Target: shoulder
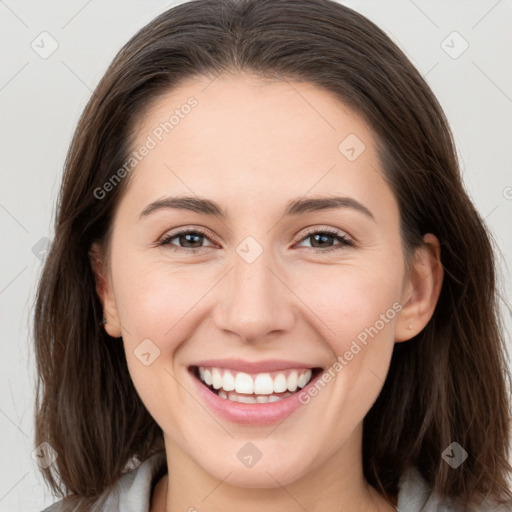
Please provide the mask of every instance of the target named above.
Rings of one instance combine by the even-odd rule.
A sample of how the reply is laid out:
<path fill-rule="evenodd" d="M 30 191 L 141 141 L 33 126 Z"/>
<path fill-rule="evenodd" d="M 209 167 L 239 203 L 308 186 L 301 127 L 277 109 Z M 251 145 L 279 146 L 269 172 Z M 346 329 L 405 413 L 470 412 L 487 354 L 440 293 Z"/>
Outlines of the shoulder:
<path fill-rule="evenodd" d="M 399 491 L 397 509 L 409 512 L 512 512 L 512 508 L 506 505 L 498 505 L 487 501 L 479 507 L 474 506 L 470 508 L 455 500 L 441 500 L 432 490 L 416 466 L 411 466 L 402 474 L 399 483 Z"/>
<path fill-rule="evenodd" d="M 119 512 L 129 510 L 136 510 L 142 512 L 148 512 L 151 498 L 152 487 L 156 476 L 160 474 L 165 470 L 166 464 L 165 452 L 157 452 L 141 463 L 134 460 L 126 473 L 112 486 L 107 489 L 100 495 L 92 506 L 89 512 Z M 42 512 L 74 512 L 78 505 L 76 501 L 72 504 L 64 499 L 41 511 Z"/>

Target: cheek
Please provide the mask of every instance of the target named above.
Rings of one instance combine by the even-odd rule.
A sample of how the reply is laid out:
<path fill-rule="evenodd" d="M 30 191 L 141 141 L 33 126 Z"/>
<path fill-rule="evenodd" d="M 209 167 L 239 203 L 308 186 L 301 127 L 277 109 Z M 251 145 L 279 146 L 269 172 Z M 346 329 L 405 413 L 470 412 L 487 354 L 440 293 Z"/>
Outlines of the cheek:
<path fill-rule="evenodd" d="M 152 262 L 151 265 L 137 262 L 132 265 L 127 259 L 118 269 L 117 281 L 119 285 L 116 291 L 116 302 L 120 319 L 125 331 L 124 340 L 134 344 L 138 339 L 149 338 L 155 340 L 162 351 L 170 348 L 163 345 L 162 340 L 177 338 L 169 334 L 172 330 L 179 331 L 179 323 L 190 311 L 200 298 L 208 289 L 209 285 L 200 273 L 176 269 L 172 269 L 168 263 Z"/>
<path fill-rule="evenodd" d="M 149 264 L 126 258 L 117 267 L 117 278 L 116 301 L 120 320 L 123 327 L 123 340 L 129 373 L 139 396 L 150 414 L 161 427 L 174 425 L 176 435 L 179 435 L 181 422 L 179 414 L 184 396 L 176 382 L 177 376 L 174 360 L 181 343 L 189 337 L 191 326 L 188 321 L 191 310 L 208 288 L 208 284 L 195 273 L 176 270 L 171 271 L 168 264 L 157 262 Z"/>
<path fill-rule="evenodd" d="M 340 414 L 340 408 L 357 423 L 364 416 L 379 393 L 387 374 L 394 345 L 394 328 L 397 316 L 400 310 L 401 268 L 395 268 L 375 265 L 370 268 L 352 267 L 341 268 L 328 279 L 311 275 L 307 280 L 309 289 L 316 291 L 308 296 L 315 313 L 330 329 L 323 329 L 325 340 L 332 352 L 332 357 L 329 374 L 323 377 L 334 385 L 338 399 L 336 410 Z M 312 287 L 313 282 L 322 283 L 321 286 Z"/>
<path fill-rule="evenodd" d="M 333 329 L 336 334 L 332 342 L 336 353 L 340 355 L 350 350 L 355 341 L 366 347 L 377 351 L 379 345 L 388 343 L 393 337 L 397 303 L 397 295 L 394 290 L 383 287 L 379 289 L 377 282 L 374 281 L 363 287 L 359 281 L 357 288 L 351 288 L 348 282 L 345 282 L 345 289 L 339 292 L 334 304 L 330 307 L 332 311 L 330 318 L 334 319 Z M 379 343 L 375 343 L 370 346 L 369 340 L 379 340 Z"/>
<path fill-rule="evenodd" d="M 301 287 L 297 294 L 301 297 L 307 297 L 307 303 L 315 314 L 308 316 L 323 335 L 323 340 L 330 350 L 333 357 L 318 382 L 299 396 L 303 406 L 311 408 L 311 433 L 323 429 L 328 432 L 329 444 L 321 443 L 312 447 L 310 440 L 300 448 L 305 454 L 311 447 L 316 450 L 316 460 L 325 461 L 346 442 L 361 423 L 377 398 L 385 381 L 394 345 L 394 325 L 397 313 L 402 308 L 397 301 L 401 285 L 401 265 L 396 266 L 381 264 L 358 265 L 354 262 L 337 268 L 325 268 L 302 274 Z"/>
<path fill-rule="evenodd" d="M 364 343 L 365 337 L 372 337 L 389 338 L 392 334 L 397 311 L 401 307 L 397 302 L 400 297 L 401 283 L 401 267 L 394 268 L 388 265 L 374 263 L 367 266 L 351 265 L 341 266 L 335 270 L 323 270 L 319 273 L 310 272 L 308 278 L 302 280 L 304 293 L 308 292 L 308 300 L 318 317 L 324 320 L 331 333 L 326 336 L 337 355 L 349 350 L 352 340 L 358 339 Z"/>

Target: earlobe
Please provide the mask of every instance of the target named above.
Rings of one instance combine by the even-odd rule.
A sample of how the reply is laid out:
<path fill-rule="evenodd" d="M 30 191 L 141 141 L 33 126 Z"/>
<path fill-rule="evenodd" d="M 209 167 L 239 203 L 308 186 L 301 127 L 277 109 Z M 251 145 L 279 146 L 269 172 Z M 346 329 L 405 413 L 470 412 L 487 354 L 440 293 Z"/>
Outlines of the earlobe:
<path fill-rule="evenodd" d="M 426 234 L 423 238 L 423 245 L 416 249 L 411 266 L 410 272 L 404 287 L 402 298 L 403 307 L 397 319 L 395 330 L 395 341 L 400 342 L 409 340 L 422 331 L 433 315 L 441 290 L 444 273 L 441 261 L 440 244 L 436 236 L 432 234 Z"/>
<path fill-rule="evenodd" d="M 121 337 L 121 330 L 115 300 L 106 265 L 104 261 L 103 252 L 97 243 L 93 243 L 89 251 L 89 257 L 95 280 L 96 288 L 96 292 L 103 308 L 103 319 L 101 323 L 104 327 L 106 332 L 113 337 Z"/>

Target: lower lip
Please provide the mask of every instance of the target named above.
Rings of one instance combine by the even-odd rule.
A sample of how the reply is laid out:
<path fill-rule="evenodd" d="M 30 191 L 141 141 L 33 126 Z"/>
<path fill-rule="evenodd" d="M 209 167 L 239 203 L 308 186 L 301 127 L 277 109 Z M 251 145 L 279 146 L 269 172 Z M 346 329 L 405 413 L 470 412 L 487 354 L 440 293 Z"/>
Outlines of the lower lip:
<path fill-rule="evenodd" d="M 233 423 L 248 425 L 266 425 L 275 423 L 281 421 L 294 411 L 304 405 L 299 400 L 299 394 L 302 392 L 308 392 L 308 388 L 315 382 L 322 372 L 320 372 L 303 388 L 299 391 L 287 397 L 275 402 L 251 404 L 236 402 L 226 399 L 220 397 L 208 388 L 189 370 L 191 376 L 200 395 L 215 413 Z"/>

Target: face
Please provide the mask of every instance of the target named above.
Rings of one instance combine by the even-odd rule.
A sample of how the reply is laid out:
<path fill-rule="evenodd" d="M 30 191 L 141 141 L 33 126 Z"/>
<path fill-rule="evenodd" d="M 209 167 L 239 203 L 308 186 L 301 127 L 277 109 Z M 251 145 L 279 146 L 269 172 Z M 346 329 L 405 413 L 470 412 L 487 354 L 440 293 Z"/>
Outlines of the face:
<path fill-rule="evenodd" d="M 412 300 L 410 279 L 406 276 L 397 202 L 382 176 L 370 127 L 329 93 L 310 84 L 263 80 L 247 75 L 192 79 L 155 102 L 139 124 L 134 150 L 150 147 L 133 171 L 115 215 L 105 284 L 101 294 L 111 335 L 122 336 L 130 375 L 145 406 L 164 431 L 167 451 L 220 480 L 230 472 L 230 482 L 247 487 L 276 486 L 269 473 L 283 485 L 300 479 L 331 460 L 360 458 L 361 423 L 383 386 L 395 341 L 404 339 L 404 313 Z M 252 385 L 260 379 L 256 395 L 265 395 L 269 372 L 276 402 L 244 404 L 217 396 L 198 380 L 196 366 L 216 367 L 214 381 L 229 370 L 241 391 L 230 396 L 250 396 L 237 372 L 249 374 Z M 168 201 L 180 195 L 214 202 L 223 215 L 186 208 Z M 280 391 L 277 380 L 293 387 L 293 370 L 299 375 L 309 368 L 317 369 L 303 389 Z M 308 200 L 342 198 L 320 208 Z M 165 123 L 178 108 L 171 130 Z M 259 460 L 251 467 L 247 455 Z M 415 324 L 411 336 L 423 326 Z M 223 377 L 221 386 L 231 387 Z"/>

